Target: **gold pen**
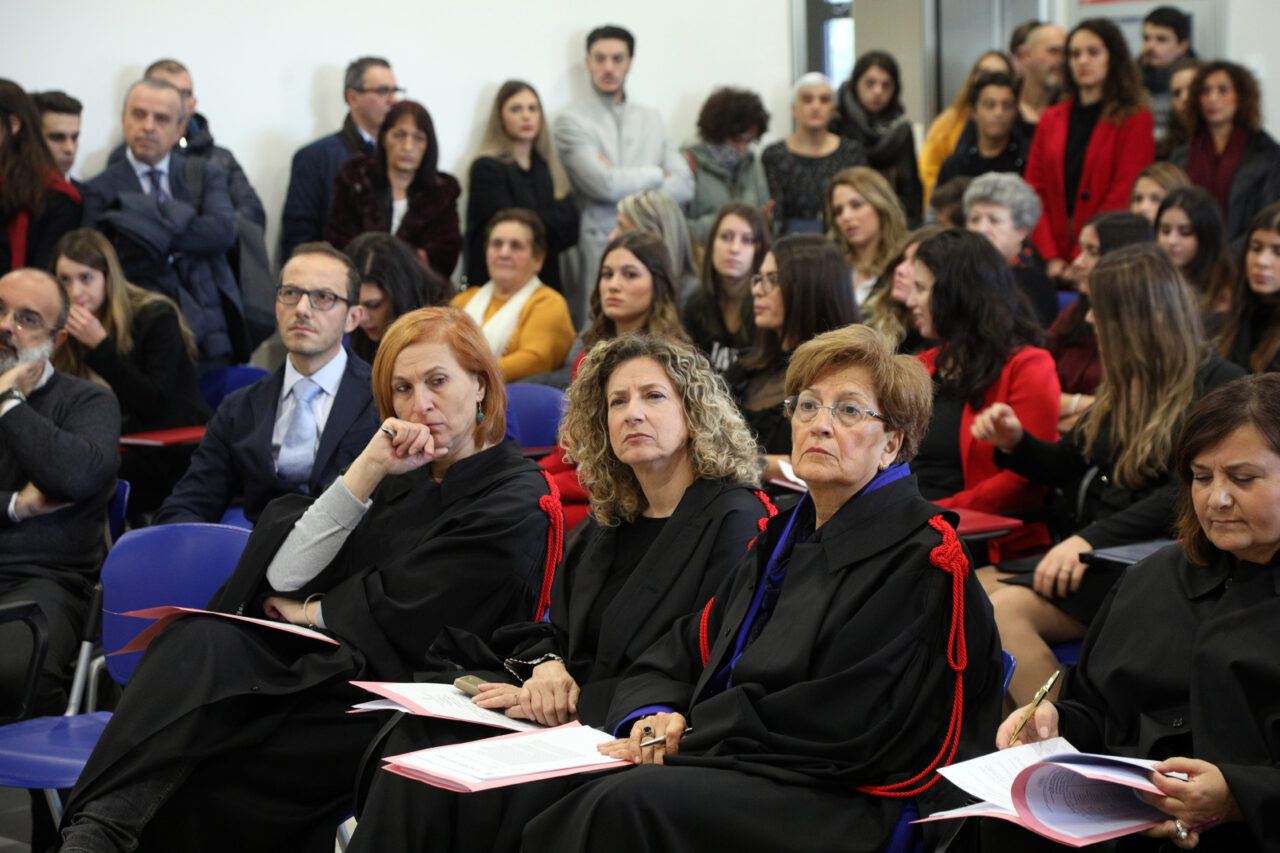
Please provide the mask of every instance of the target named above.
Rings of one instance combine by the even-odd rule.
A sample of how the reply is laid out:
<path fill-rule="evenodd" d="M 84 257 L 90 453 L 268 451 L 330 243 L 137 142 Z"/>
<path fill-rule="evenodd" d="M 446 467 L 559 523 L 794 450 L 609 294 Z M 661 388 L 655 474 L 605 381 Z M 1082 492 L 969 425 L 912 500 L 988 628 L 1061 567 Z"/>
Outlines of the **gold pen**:
<path fill-rule="evenodd" d="M 1056 670 L 1050 678 L 1036 693 L 1026 715 L 1023 718 L 1014 731 L 1009 741 L 1009 745 L 1013 746 L 1022 730 L 1035 713 L 1039 705 L 1056 682 L 1060 674 L 1060 670 Z"/>

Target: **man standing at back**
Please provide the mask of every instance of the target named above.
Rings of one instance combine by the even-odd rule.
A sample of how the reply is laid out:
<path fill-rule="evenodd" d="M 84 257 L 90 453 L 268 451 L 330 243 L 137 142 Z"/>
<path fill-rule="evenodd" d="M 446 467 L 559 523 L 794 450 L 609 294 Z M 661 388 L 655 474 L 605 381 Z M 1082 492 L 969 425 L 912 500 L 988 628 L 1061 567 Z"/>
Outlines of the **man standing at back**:
<path fill-rule="evenodd" d="M 1154 9 L 1144 18 L 1142 29 L 1142 46 L 1139 65 L 1144 85 L 1149 95 L 1149 106 L 1153 114 L 1155 135 L 1157 139 L 1163 138 L 1167 129 L 1172 107 L 1170 84 L 1173 64 L 1186 55 L 1194 55 L 1190 50 L 1191 17 L 1175 7 L 1162 6 Z"/>
<path fill-rule="evenodd" d="M 587 37 L 586 66 L 594 92 L 592 97 L 566 108 L 555 121 L 554 138 L 558 154 L 570 180 L 582 214 L 578 247 L 580 265 L 577 276 L 564 279 L 564 292 L 576 327 L 582 328 L 588 313 L 588 302 L 605 244 L 617 223 L 617 203 L 626 196 L 649 189 L 659 189 L 683 205 L 692 198 L 694 183 L 687 162 L 667 135 L 664 121 L 656 110 L 628 102 L 624 87 L 634 54 L 634 36 L 624 28 L 608 25 L 594 29 Z"/>
<path fill-rule="evenodd" d="M 1053 24 L 1041 24 L 1030 32 L 1024 45 L 1026 49 L 1022 65 L 1023 78 L 1018 93 L 1018 114 L 1015 121 L 1016 127 L 1027 140 L 1032 139 L 1041 115 L 1044 110 L 1055 103 L 1061 91 L 1065 66 L 1066 30 Z"/>
<path fill-rule="evenodd" d="M 102 231 L 112 241 L 129 281 L 170 297 L 179 305 L 199 344 L 202 371 L 247 361 L 250 351 L 239 287 L 226 258 L 237 237 L 235 214 L 228 189 L 226 171 L 213 159 L 200 160 L 200 166 L 189 170 L 186 156 L 175 148 L 187 118 L 184 99 L 176 86 L 164 80 L 145 78 L 134 83 L 127 91 L 121 123 L 126 149 L 123 156 L 85 184 L 84 224 Z"/>
<path fill-rule="evenodd" d="M 270 500 L 287 493 L 318 495 L 361 452 L 378 427 L 380 421 L 371 395 L 371 367 L 342 346 L 343 335 L 355 330 L 361 317 L 359 272 L 347 257 L 324 242 L 300 245 L 282 269 L 276 304 L 277 326 L 288 355 L 284 365 L 252 386 L 231 392 L 220 404 L 182 479 L 154 516 L 154 523 L 218 522 L 236 497 L 243 495 L 245 518 L 254 523 Z"/>
<path fill-rule="evenodd" d="M 352 155 L 373 153 L 378 129 L 401 90 L 388 62 L 383 58 L 366 56 L 349 63 L 345 73 L 343 96 L 349 109 L 341 130 L 304 146 L 295 153 L 281 223 L 281 259 L 290 258 L 295 247 L 303 243 L 322 240 L 330 206 L 333 184 L 338 170 Z"/>
<path fill-rule="evenodd" d="M 76 159 L 81 126 L 82 103 L 61 91 L 34 92 L 31 97 L 40 113 L 41 121 L 41 133 L 60 173 L 83 194 L 83 184 L 69 177 L 69 173 Z"/>

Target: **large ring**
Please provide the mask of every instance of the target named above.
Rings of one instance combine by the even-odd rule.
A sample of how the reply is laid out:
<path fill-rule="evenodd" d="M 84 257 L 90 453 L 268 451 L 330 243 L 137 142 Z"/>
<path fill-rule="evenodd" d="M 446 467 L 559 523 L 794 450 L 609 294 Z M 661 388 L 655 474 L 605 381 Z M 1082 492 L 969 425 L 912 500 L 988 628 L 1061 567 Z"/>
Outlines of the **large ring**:
<path fill-rule="evenodd" d="M 651 738 L 655 735 L 654 728 L 647 726 L 643 727 L 641 734 L 642 734 L 643 739 L 647 740 Z"/>
<path fill-rule="evenodd" d="M 386 426 L 384 425 L 379 427 L 379 431 L 386 435 L 390 439 L 394 440 L 395 436 L 395 432 Z"/>
<path fill-rule="evenodd" d="M 1068 567 L 1064 567 L 1059 570 L 1059 574 L 1070 574 L 1072 570 Z"/>
<path fill-rule="evenodd" d="M 1189 831 L 1182 824 L 1180 820 L 1175 820 L 1175 824 L 1178 840 L 1183 841 L 1187 840 L 1189 837 Z"/>

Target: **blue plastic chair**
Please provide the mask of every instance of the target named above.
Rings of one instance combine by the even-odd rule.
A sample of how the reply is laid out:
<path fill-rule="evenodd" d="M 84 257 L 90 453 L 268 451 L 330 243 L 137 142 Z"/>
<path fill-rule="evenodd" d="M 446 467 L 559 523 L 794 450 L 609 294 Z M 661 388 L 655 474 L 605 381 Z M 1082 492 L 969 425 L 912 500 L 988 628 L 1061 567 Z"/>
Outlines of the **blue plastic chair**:
<path fill-rule="evenodd" d="M 254 383 L 268 375 L 269 371 L 250 365 L 238 365 L 209 371 L 199 378 L 198 385 L 202 395 L 211 408 L 216 410 L 224 397 L 232 391 Z"/>
<path fill-rule="evenodd" d="M 252 530 L 254 526 L 252 522 L 248 521 L 244 514 L 244 510 L 242 506 L 230 506 L 224 513 L 220 520 L 220 524 L 234 526 L 248 530 Z"/>
<path fill-rule="evenodd" d="M 1073 291 L 1058 290 L 1057 295 L 1059 314 L 1079 298 L 1079 294 Z"/>
<path fill-rule="evenodd" d="M 1002 650 L 1003 676 L 1003 686 L 1002 693 L 1007 694 L 1013 673 L 1016 667 L 1016 657 L 1007 651 Z"/>
<path fill-rule="evenodd" d="M 567 396 L 561 391 L 553 387 L 533 384 L 512 384 L 507 386 L 508 410 L 513 416 L 518 428 L 516 432 L 523 447 L 550 447 L 556 444 L 556 434 L 567 404 Z"/>
<path fill-rule="evenodd" d="M 119 539 L 124 531 L 127 509 L 131 488 L 128 480 L 118 479 L 116 491 L 109 506 L 108 517 L 108 523 L 111 540 L 114 544 Z"/>
<path fill-rule="evenodd" d="M 1082 645 L 1082 641 L 1073 641 L 1054 645 L 1050 647 L 1059 662 L 1066 666 L 1073 665 L 1077 663 Z"/>
<path fill-rule="evenodd" d="M 206 524 L 176 524 L 132 530 L 123 535 L 110 551 L 102 569 L 103 599 L 102 639 L 109 673 L 120 685 L 126 683 L 142 653 L 110 656 L 111 652 L 121 648 L 150 623 L 116 613 L 164 605 L 203 607 L 236 565 L 250 533 L 240 528 Z M 107 712 L 77 713 L 90 668 L 83 664 L 77 667 L 71 701 L 64 716 L 35 718 L 0 727 L 0 787 L 44 789 L 56 823 L 62 815 L 58 789 L 72 788 L 111 715 Z"/>

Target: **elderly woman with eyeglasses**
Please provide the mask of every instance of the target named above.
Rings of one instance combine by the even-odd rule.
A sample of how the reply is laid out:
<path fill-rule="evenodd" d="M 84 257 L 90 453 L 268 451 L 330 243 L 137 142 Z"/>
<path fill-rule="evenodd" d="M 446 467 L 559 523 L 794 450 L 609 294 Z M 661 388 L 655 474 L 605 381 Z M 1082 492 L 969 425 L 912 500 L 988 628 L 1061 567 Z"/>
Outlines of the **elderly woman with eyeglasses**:
<path fill-rule="evenodd" d="M 600 774 L 543 812 L 523 833 L 525 850 L 777 851 L 804 839 L 805 850 L 883 850 L 911 798 L 923 812 L 936 809 L 952 790 L 935 783 L 937 766 L 986 749 L 998 714 L 1001 673 L 997 635 L 988 606 L 954 531 L 939 509 L 922 499 L 907 466 L 928 424 L 932 392 L 927 374 L 911 356 L 895 355 L 892 340 L 862 325 L 825 332 L 795 350 L 786 377 L 794 466 L 811 490 L 793 511 L 776 516 L 704 608 L 680 620 L 633 665 L 615 692 L 605 726 L 620 737 L 600 750 L 642 766 Z"/>

